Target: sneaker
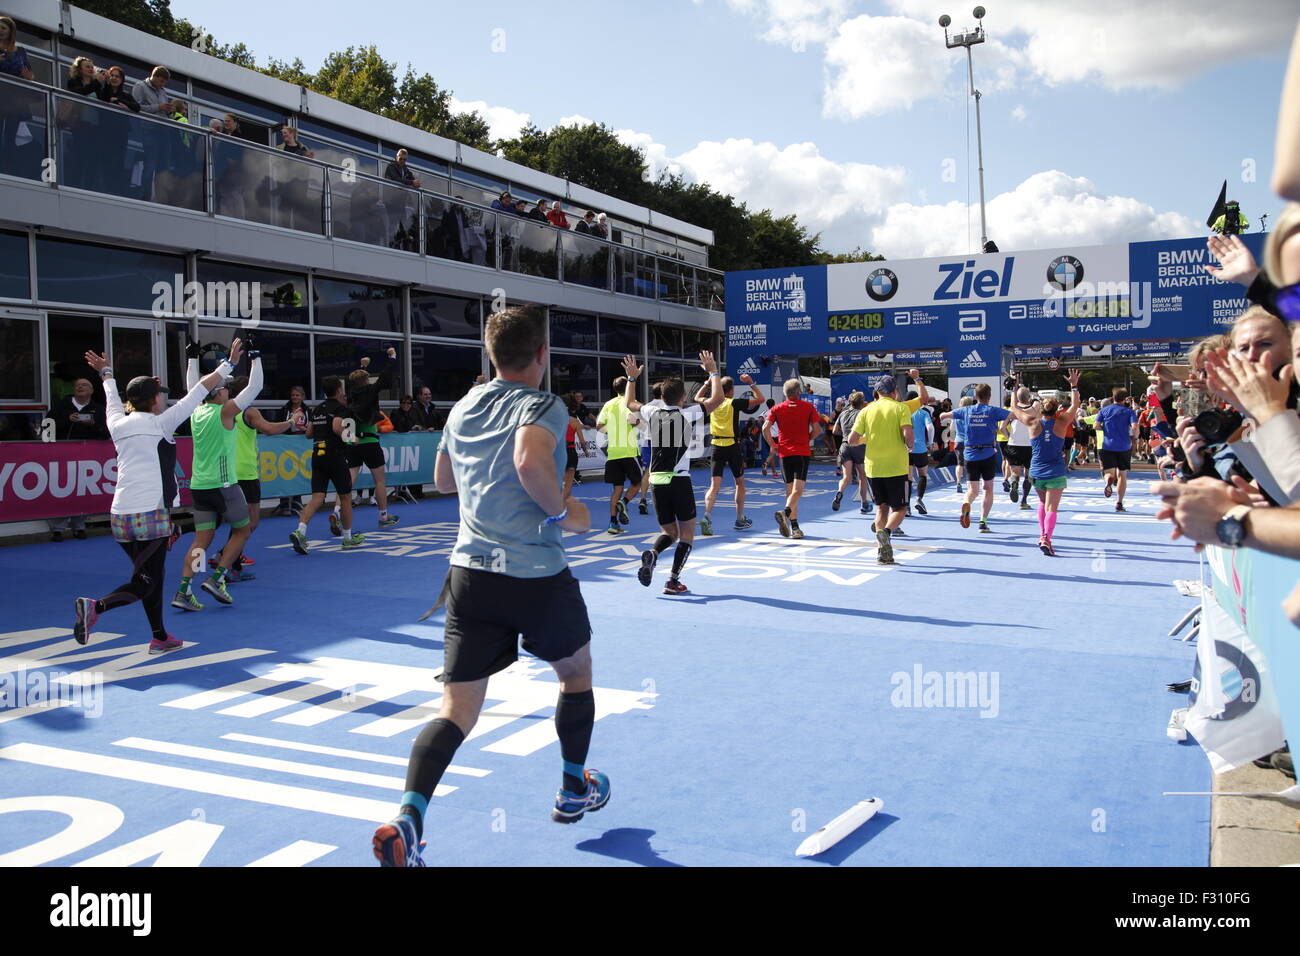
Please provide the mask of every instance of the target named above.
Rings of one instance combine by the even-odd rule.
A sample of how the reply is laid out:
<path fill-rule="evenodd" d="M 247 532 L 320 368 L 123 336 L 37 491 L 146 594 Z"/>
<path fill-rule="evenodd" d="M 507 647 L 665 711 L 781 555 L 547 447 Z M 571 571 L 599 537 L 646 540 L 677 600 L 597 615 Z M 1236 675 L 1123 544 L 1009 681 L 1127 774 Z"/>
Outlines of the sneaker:
<path fill-rule="evenodd" d="M 640 515 L 648 515 L 648 510 L 647 503 L 644 499 L 639 502 L 638 511 Z"/>
<path fill-rule="evenodd" d="M 1019 500 L 1019 482 L 1011 482 L 1009 488 L 1009 495 L 1010 499 L 1013 503 Z M 1004 488 L 1008 483 L 1004 481 Z"/>
<path fill-rule="evenodd" d="M 984 533 L 990 533 L 991 529 L 990 528 L 985 520 L 980 520 L 978 528 L 979 532 Z"/>
<path fill-rule="evenodd" d="M 421 846 L 417 837 L 413 821 L 407 816 L 399 816 L 377 828 L 372 838 L 373 853 L 383 867 L 426 867 L 420 853 Z"/>
<path fill-rule="evenodd" d="M 1126 508 L 1124 506 L 1122 502 L 1117 502 L 1116 506 L 1115 508 L 1116 512 L 1126 512 Z"/>
<path fill-rule="evenodd" d="M 615 505 L 617 521 L 622 525 L 628 525 L 630 521 L 625 500 L 620 497 Z"/>
<path fill-rule="evenodd" d="M 928 511 L 919 499 L 916 504 L 916 509 L 919 514 L 923 516 L 928 516 Z"/>
<path fill-rule="evenodd" d="M 800 539 L 804 538 L 804 533 L 796 521 L 792 521 L 790 527 L 792 539 Z"/>
<path fill-rule="evenodd" d="M 608 803 L 611 793 L 610 779 L 598 770 L 590 769 L 584 771 L 587 786 L 583 794 L 576 794 L 563 790 L 557 792 L 555 804 L 552 814 L 552 820 L 561 823 L 575 823 L 587 812 L 596 812 Z"/>
<path fill-rule="evenodd" d="M 869 515 L 871 512 L 871 506 L 865 504 L 860 507 L 859 511 L 860 515 Z"/>
<path fill-rule="evenodd" d="M 238 559 L 238 563 L 243 567 L 251 567 L 256 564 L 256 560 L 244 554 L 242 552 Z"/>
<path fill-rule="evenodd" d="M 378 528 L 387 528 L 397 524 L 400 520 L 398 516 L 390 514 L 378 521 Z"/>
<path fill-rule="evenodd" d="M 1002 484 L 1004 492 L 1010 493 L 1011 489 L 1008 480 L 1004 478 Z"/>
<path fill-rule="evenodd" d="M 833 511 L 838 511 L 841 505 L 843 496 L 843 492 L 837 491 L 835 495 L 831 506 Z"/>
<path fill-rule="evenodd" d="M 246 568 L 238 569 L 232 568 L 227 573 L 226 579 L 227 583 L 238 583 L 255 579 L 257 575 Z"/>
<path fill-rule="evenodd" d="M 663 593 L 671 595 L 674 594 L 682 594 L 688 592 L 688 588 L 679 580 L 670 579 L 665 585 Z"/>
<path fill-rule="evenodd" d="M 607 530 L 607 533 L 613 535 L 619 535 L 625 533 L 624 530 L 616 521 L 612 520 Z"/>
<path fill-rule="evenodd" d="M 1038 543 L 1038 546 L 1044 555 L 1050 555 L 1050 545 L 1045 537 L 1040 536 Z"/>
<path fill-rule="evenodd" d="M 216 600 L 225 605 L 233 605 L 233 600 L 227 590 L 225 581 L 219 579 L 214 575 L 203 582 L 202 589 L 214 597 Z"/>
<path fill-rule="evenodd" d="M 961 511 L 960 522 L 962 528 L 967 529 L 970 527 L 971 504 L 968 502 L 963 502 Z"/>
<path fill-rule="evenodd" d="M 1027 498 L 1021 500 L 1019 510 L 1032 510 L 1032 507 L 1030 503 Z"/>
<path fill-rule="evenodd" d="M 1049 537 L 1045 542 L 1046 548 L 1044 553 L 1048 556 L 1055 556 L 1055 550 Z"/>
<path fill-rule="evenodd" d="M 178 649 L 184 646 L 184 642 L 175 638 L 168 633 L 165 641 L 161 641 L 156 638 L 151 639 L 149 646 L 149 654 L 154 655 Z"/>
<path fill-rule="evenodd" d="M 711 517 L 707 513 L 701 517 L 700 525 L 701 533 L 705 536 L 713 536 Z"/>
<path fill-rule="evenodd" d="M 188 588 L 184 588 L 177 591 L 172 599 L 171 606 L 180 609 L 188 611 L 198 611 L 203 609 L 204 605 L 202 605 Z"/>
<path fill-rule="evenodd" d="M 353 550 L 361 547 L 364 542 L 364 535 L 354 533 L 349 537 L 344 538 L 342 542 L 342 550 Z"/>
<path fill-rule="evenodd" d="M 963 485 L 959 482 L 956 486 L 956 493 L 960 495 L 964 493 Z"/>
<path fill-rule="evenodd" d="M 781 535 L 787 538 L 791 537 L 791 531 L 789 521 L 783 510 L 778 509 L 775 514 L 775 519 Z"/>
<path fill-rule="evenodd" d="M 878 544 L 878 554 L 877 563 L 883 565 L 895 564 L 889 533 L 885 530 L 881 530 L 876 533 Z"/>
<path fill-rule="evenodd" d="M 907 536 L 905 532 L 901 526 L 891 532 L 891 537 L 902 537 Z"/>
<path fill-rule="evenodd" d="M 912 505 L 910 503 L 906 506 L 905 513 L 905 517 L 913 517 Z"/>
<path fill-rule="evenodd" d="M 342 527 L 338 513 L 331 511 L 328 516 L 329 520 L 330 531 L 332 535 L 337 537 L 342 535 Z"/>
<path fill-rule="evenodd" d="M 1105 485 L 1103 491 L 1104 496 L 1108 498 L 1112 496 L 1114 483 L 1109 474 L 1106 478 Z"/>
<path fill-rule="evenodd" d="M 83 645 L 87 644 L 90 631 L 99 616 L 95 609 L 95 600 L 90 598 L 77 598 L 75 603 L 76 611 L 76 619 L 74 625 L 74 637 L 79 644 Z"/>
<path fill-rule="evenodd" d="M 309 548 L 307 539 L 305 534 L 299 530 L 295 529 L 289 536 L 291 544 L 296 552 L 302 555 L 308 554 Z"/>
<path fill-rule="evenodd" d="M 651 583 L 654 570 L 657 564 L 658 553 L 653 550 L 647 550 L 641 554 L 641 566 L 638 570 L 637 574 L 638 580 L 642 585 L 648 587 Z"/>
<path fill-rule="evenodd" d="M 747 517 L 737 519 L 733 525 L 733 529 L 737 531 L 749 530 L 753 525 L 753 520 Z"/>

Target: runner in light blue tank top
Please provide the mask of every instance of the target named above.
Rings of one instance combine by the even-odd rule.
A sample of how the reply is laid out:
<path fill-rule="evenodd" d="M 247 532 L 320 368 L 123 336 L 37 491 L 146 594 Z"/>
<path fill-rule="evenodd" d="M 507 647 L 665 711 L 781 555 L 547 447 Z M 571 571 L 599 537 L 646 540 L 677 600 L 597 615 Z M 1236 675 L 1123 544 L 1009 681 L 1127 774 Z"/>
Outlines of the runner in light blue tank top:
<path fill-rule="evenodd" d="M 1065 433 L 1079 408 L 1081 401 L 1078 389 L 1079 369 L 1069 371 L 1065 378 L 1070 384 L 1072 401 L 1068 409 L 1062 410 L 1058 399 L 1052 398 L 1025 411 L 1013 405 L 1012 415 L 1029 427 L 1032 452 L 1030 475 L 1040 499 L 1038 514 L 1040 529 L 1039 546 L 1044 555 L 1051 556 L 1055 554 L 1051 540 L 1056 524 L 1060 501 L 1067 484 L 1063 447 Z"/>

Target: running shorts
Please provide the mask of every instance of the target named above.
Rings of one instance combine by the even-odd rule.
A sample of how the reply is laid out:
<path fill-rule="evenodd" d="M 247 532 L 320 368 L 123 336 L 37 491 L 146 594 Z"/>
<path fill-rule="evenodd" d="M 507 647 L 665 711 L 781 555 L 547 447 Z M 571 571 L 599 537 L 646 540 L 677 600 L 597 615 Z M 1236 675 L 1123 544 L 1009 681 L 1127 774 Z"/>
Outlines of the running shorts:
<path fill-rule="evenodd" d="M 696 519 L 697 513 L 693 484 L 688 476 L 675 475 L 669 483 L 651 485 L 657 522 L 662 526 Z"/>
<path fill-rule="evenodd" d="M 1104 470 L 1117 469 L 1121 471 L 1129 471 L 1131 467 L 1131 450 L 1119 451 L 1110 451 L 1102 448 L 1099 453 L 1102 466 Z"/>
<path fill-rule="evenodd" d="M 1026 467 L 1030 465 L 1032 460 L 1032 447 L 1006 444 L 1005 447 L 1005 455 L 1006 459 L 1012 466 L 1019 467 Z"/>
<path fill-rule="evenodd" d="M 1054 478 L 1037 478 L 1033 479 L 1034 487 L 1040 490 L 1044 490 L 1066 489 L 1068 481 L 1066 475 Z"/>
<path fill-rule="evenodd" d="M 901 509 L 907 506 L 907 479 L 904 475 L 879 478 L 873 477 L 868 478 L 872 499 L 878 507 L 887 506 L 893 509 Z"/>
<path fill-rule="evenodd" d="M 806 481 L 811 456 L 793 455 L 791 456 L 782 456 L 781 460 L 785 483 L 790 483 L 795 480 Z"/>
<path fill-rule="evenodd" d="M 1074 439 L 1072 436 L 1064 438 L 1062 449 L 1064 453 L 1068 454 L 1074 443 Z"/>
<path fill-rule="evenodd" d="M 381 445 L 377 441 L 347 446 L 345 450 L 348 468 L 358 468 L 363 465 L 372 471 L 385 467 L 385 461 Z"/>
<path fill-rule="evenodd" d="M 245 527 L 249 521 L 248 506 L 241 488 L 237 485 L 216 489 L 192 489 L 193 515 L 196 531 L 213 530 L 223 521 L 233 529 Z"/>
<path fill-rule="evenodd" d="M 352 493 L 351 476 L 345 455 L 322 450 L 318 448 L 314 453 L 312 459 L 312 494 L 324 494 L 332 484 L 335 491 L 340 495 Z"/>
<path fill-rule="evenodd" d="M 965 465 L 967 478 L 973 484 L 979 481 L 992 482 L 998 474 L 997 456 L 993 455 L 987 458 L 975 461 L 966 460 Z"/>
<path fill-rule="evenodd" d="M 839 452 L 838 459 L 841 464 L 849 463 L 861 465 L 865 463 L 865 454 L 866 448 L 865 444 L 850 445 L 847 441 L 841 444 Z"/>
<path fill-rule="evenodd" d="M 639 460 L 643 468 L 644 469 L 649 467 L 651 463 L 651 452 L 652 450 L 650 445 L 643 445 L 640 451 Z"/>
<path fill-rule="evenodd" d="M 930 463 L 928 453 L 909 453 L 909 463 L 912 467 L 921 468 L 928 467 Z"/>
<path fill-rule="evenodd" d="M 959 465 L 965 463 L 964 454 L 965 442 L 956 443 L 955 451 Z"/>
<path fill-rule="evenodd" d="M 637 485 L 641 482 L 642 472 L 639 458 L 635 457 L 608 459 L 605 464 L 604 475 L 605 482 L 612 485 L 621 487 L 625 483 Z"/>
<path fill-rule="evenodd" d="M 453 566 L 448 573 L 443 673 L 438 678 L 445 682 L 467 682 L 486 678 L 512 665 L 518 658 L 519 638 L 525 651 L 549 663 L 571 656 L 591 641 L 591 626 L 578 583 L 567 567 L 556 575 L 539 578 L 517 578 L 485 570 Z"/>
<path fill-rule="evenodd" d="M 577 469 L 579 458 L 576 448 L 573 446 L 566 446 L 566 460 L 565 471 L 572 471 Z"/>
<path fill-rule="evenodd" d="M 239 488 L 243 491 L 246 503 L 250 506 L 261 502 L 261 484 L 259 479 L 246 479 L 238 481 Z"/>
<path fill-rule="evenodd" d="M 744 463 L 740 446 L 736 444 L 722 446 L 712 445 L 712 477 L 721 477 L 727 468 L 730 468 L 733 478 L 741 478 L 744 473 Z"/>

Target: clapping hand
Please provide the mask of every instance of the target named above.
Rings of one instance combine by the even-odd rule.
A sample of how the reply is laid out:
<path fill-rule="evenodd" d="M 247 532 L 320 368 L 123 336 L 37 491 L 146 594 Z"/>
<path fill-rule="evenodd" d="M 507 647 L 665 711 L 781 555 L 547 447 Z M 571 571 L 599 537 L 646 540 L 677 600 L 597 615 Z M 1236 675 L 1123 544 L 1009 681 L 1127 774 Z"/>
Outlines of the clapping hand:
<path fill-rule="evenodd" d="M 644 369 L 637 363 L 635 357 L 630 355 L 625 355 L 622 361 L 622 366 L 626 376 L 630 380 L 635 380 Z"/>
<path fill-rule="evenodd" d="M 1215 278 L 1225 282 L 1234 282 L 1249 286 L 1259 274 L 1260 269 L 1248 247 L 1235 235 L 1215 235 L 1208 238 L 1209 253 L 1220 263 L 1218 268 L 1207 264 L 1203 265 L 1204 270 Z"/>
<path fill-rule="evenodd" d="M 704 350 L 699 353 L 699 360 L 701 367 L 705 373 L 711 376 L 717 373 L 717 365 L 712 352 L 707 350 Z"/>
<path fill-rule="evenodd" d="M 1232 351 L 1221 350 L 1206 354 L 1204 364 L 1205 375 L 1211 388 L 1228 399 L 1234 407 L 1260 424 L 1285 410 L 1295 376 L 1294 366 L 1288 364 L 1283 367 L 1278 377 L 1272 375 L 1277 361 L 1271 353 L 1265 353 L 1259 362 L 1250 362 Z"/>

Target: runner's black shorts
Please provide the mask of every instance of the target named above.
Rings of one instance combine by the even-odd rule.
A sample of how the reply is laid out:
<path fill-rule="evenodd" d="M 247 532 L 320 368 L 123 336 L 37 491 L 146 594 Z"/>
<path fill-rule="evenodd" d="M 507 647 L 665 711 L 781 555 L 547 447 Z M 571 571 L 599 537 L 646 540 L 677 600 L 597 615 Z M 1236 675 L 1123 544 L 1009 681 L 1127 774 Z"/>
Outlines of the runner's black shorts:
<path fill-rule="evenodd" d="M 323 443 L 317 443 L 312 459 L 312 494 L 326 493 L 331 485 L 339 495 L 350 494 L 352 490 L 352 481 L 346 457 L 342 452 L 332 452 L 323 447 Z"/>
<path fill-rule="evenodd" d="M 928 453 L 909 453 L 909 463 L 912 467 L 921 468 L 928 467 L 930 463 Z"/>
<path fill-rule="evenodd" d="M 782 456 L 781 460 L 785 483 L 790 483 L 795 480 L 806 480 L 811 456 L 797 455 Z"/>
<path fill-rule="evenodd" d="M 847 463 L 861 465 L 865 463 L 865 454 L 866 448 L 865 444 L 851 445 L 845 440 L 840 447 L 838 455 L 838 460 L 841 465 Z"/>
<path fill-rule="evenodd" d="M 692 520 L 697 517 L 697 511 L 692 482 L 688 476 L 674 475 L 670 482 L 663 484 L 651 484 L 657 522 L 662 526 Z"/>
<path fill-rule="evenodd" d="M 999 472 L 996 454 L 980 460 L 972 461 L 968 458 L 964 461 L 967 479 L 973 484 L 979 481 L 993 481 Z"/>
<path fill-rule="evenodd" d="M 638 457 L 629 457 L 616 459 L 607 459 L 604 471 L 605 482 L 611 485 L 620 486 L 626 483 L 636 485 L 640 483 L 642 475 L 641 465 Z"/>
<path fill-rule="evenodd" d="M 237 482 L 244 495 L 247 504 L 252 505 L 260 503 L 261 499 L 260 479 L 242 479 Z"/>
<path fill-rule="evenodd" d="M 223 521 L 233 529 L 245 527 L 249 522 L 248 507 L 239 484 L 222 488 L 210 489 L 191 489 L 192 511 L 196 530 L 213 530 Z"/>
<path fill-rule="evenodd" d="M 578 454 L 574 446 L 566 446 L 566 461 L 565 470 L 568 471 L 577 469 L 579 458 Z"/>
<path fill-rule="evenodd" d="M 1074 439 L 1072 435 L 1063 439 L 1063 452 L 1068 454 L 1074 443 Z"/>
<path fill-rule="evenodd" d="M 467 682 L 486 678 L 512 665 L 517 659 L 521 636 L 524 650 L 549 663 L 570 657 L 590 641 L 591 627 L 578 582 L 567 568 L 555 575 L 538 578 L 517 578 L 485 570 L 453 566 L 449 571 L 444 640 L 444 670 L 439 679 L 445 682 Z"/>
<path fill-rule="evenodd" d="M 887 506 L 893 509 L 901 509 L 906 507 L 907 503 L 906 483 L 907 479 L 905 475 L 878 478 L 874 477 L 867 478 L 874 503 L 878 506 Z"/>
<path fill-rule="evenodd" d="M 957 458 L 959 464 L 964 464 L 965 462 L 964 456 L 965 442 L 957 442 L 956 444 L 955 451 Z"/>
<path fill-rule="evenodd" d="M 712 447 L 712 477 L 722 477 L 725 470 L 729 467 L 734 478 L 741 478 L 744 473 L 744 463 L 740 446 L 736 444 L 720 446 L 715 443 Z"/>
<path fill-rule="evenodd" d="M 1026 467 L 1030 465 L 1032 461 L 1032 447 L 1006 444 L 1005 449 L 1005 455 L 1007 460 L 1012 466 L 1021 467 Z"/>
<path fill-rule="evenodd" d="M 1101 463 L 1104 470 L 1116 469 L 1123 471 L 1131 471 L 1131 450 L 1119 451 L 1109 451 L 1103 448 L 1099 453 Z"/>
<path fill-rule="evenodd" d="M 377 442 L 367 442 L 348 446 L 346 450 L 347 467 L 352 468 L 358 468 L 363 465 L 372 471 L 385 467 L 385 461 L 381 445 Z"/>

